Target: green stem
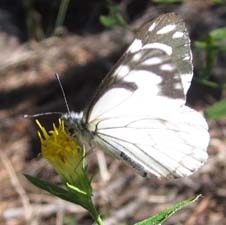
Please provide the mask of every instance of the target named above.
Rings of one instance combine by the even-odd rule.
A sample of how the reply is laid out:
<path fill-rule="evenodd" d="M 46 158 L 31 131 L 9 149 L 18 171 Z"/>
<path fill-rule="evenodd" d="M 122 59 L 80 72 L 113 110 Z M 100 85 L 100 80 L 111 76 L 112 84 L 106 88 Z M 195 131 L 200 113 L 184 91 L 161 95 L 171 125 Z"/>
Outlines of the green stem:
<path fill-rule="evenodd" d="M 95 221 L 98 225 L 104 225 L 100 215 L 97 211 L 94 205 L 93 204 L 91 199 L 90 198 L 90 203 L 88 208 L 89 212 Z"/>
<path fill-rule="evenodd" d="M 102 220 L 99 214 L 98 217 L 96 219 L 97 224 L 100 225 L 104 225 Z"/>
<path fill-rule="evenodd" d="M 62 26 L 65 18 L 66 11 L 67 11 L 70 0 L 62 0 L 60 6 L 56 21 L 55 28 L 55 32 L 57 28 Z"/>

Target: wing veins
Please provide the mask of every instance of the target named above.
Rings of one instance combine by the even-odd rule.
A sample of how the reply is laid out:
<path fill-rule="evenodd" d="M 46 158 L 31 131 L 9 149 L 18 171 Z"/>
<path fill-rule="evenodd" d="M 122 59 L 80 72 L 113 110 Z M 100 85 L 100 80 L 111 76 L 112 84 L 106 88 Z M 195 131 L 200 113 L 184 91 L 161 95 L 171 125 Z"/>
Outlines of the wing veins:
<path fill-rule="evenodd" d="M 100 117 L 104 114 L 114 109 L 114 108 L 119 106 L 125 102 L 129 100 L 128 99 L 132 96 L 134 92 L 131 92 L 131 95 L 127 97 L 127 98 L 120 102 L 116 105 L 113 106 L 107 110 L 98 115 L 98 117 Z M 92 121 L 89 121 L 89 123 L 92 123 Z"/>
<path fill-rule="evenodd" d="M 157 151 L 159 151 L 164 155 L 178 164 L 178 167 L 181 166 L 185 168 L 190 171 L 190 169 L 182 163 L 183 159 L 183 158 L 190 157 L 198 162 L 200 161 L 197 159 L 192 155 L 193 151 L 189 153 L 184 153 L 184 155 L 182 159 L 178 162 L 178 161 L 168 154 L 164 153 L 166 152 L 161 151 L 154 146 L 156 145 L 146 145 L 134 142 L 127 141 L 124 139 L 112 136 L 112 135 L 105 134 L 100 132 L 96 133 L 100 139 L 105 141 L 100 135 L 109 137 L 110 138 L 111 138 L 113 142 L 113 139 L 115 143 L 118 144 L 124 148 L 126 148 L 131 154 L 135 156 L 130 150 L 121 144 L 119 144 L 116 140 L 120 140 L 121 141 L 132 145 L 138 149 L 145 155 L 150 158 L 164 168 L 172 175 L 173 175 L 173 173 L 169 171 L 171 170 L 167 168 L 163 165 L 157 160 L 156 160 L 148 154 L 141 148 L 137 146 L 139 144 L 145 146 L 149 146 Z M 194 146 L 190 145 L 188 145 L 192 148 L 190 149 L 194 149 Z M 184 140 L 182 137 L 181 139 L 184 141 Z M 148 165 L 145 163 L 144 163 L 144 164 Z M 114 148 L 116 149 L 115 146 Z M 175 170 L 176 172 L 176 169 Z"/>
<path fill-rule="evenodd" d="M 110 136 L 109 137 L 113 138 L 112 139 L 111 141 L 117 144 L 118 145 L 122 146 L 121 147 L 129 152 L 130 152 L 131 156 L 132 154 L 135 159 L 136 158 L 135 154 L 133 154 L 134 153 L 130 151 L 130 150 L 120 143 L 119 144 L 116 140 L 116 138 Z M 117 150 L 119 149 L 117 148 L 106 140 L 101 137 L 102 136 L 97 135 L 101 140 L 109 145 L 113 148 Z M 142 160 L 139 161 L 142 161 L 143 164 L 147 166 L 145 167 L 150 167 L 150 165 L 149 165 Z M 150 168 L 158 174 L 160 173 L 152 167 Z M 161 165 L 160 163 L 153 158 L 153 161 L 154 161 L 159 164 Z M 136 147 L 137 147 L 134 143 L 128 142 L 127 143 L 134 145 Z M 128 156 L 124 151 L 123 153 Z M 122 141 L 126 142 L 127 141 L 121 140 Z M 122 151 L 119 150 L 121 154 Z M 152 160 L 152 157 L 150 157 L 151 158 Z M 107 136 L 109 135 L 105 135 Z"/>

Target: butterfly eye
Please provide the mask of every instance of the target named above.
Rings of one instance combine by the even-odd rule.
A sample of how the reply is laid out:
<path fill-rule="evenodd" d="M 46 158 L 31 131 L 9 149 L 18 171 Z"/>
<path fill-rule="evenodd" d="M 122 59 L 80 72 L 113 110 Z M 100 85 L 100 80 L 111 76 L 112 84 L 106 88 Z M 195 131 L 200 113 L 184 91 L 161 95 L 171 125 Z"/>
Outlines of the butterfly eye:
<path fill-rule="evenodd" d="M 75 134 L 75 130 L 71 127 L 72 128 L 68 128 L 67 131 L 73 136 Z"/>
<path fill-rule="evenodd" d="M 74 130 L 72 121 L 69 120 L 71 119 L 63 119 L 65 124 L 65 128 L 70 134 L 71 135 L 73 136 L 75 133 L 75 128 Z"/>

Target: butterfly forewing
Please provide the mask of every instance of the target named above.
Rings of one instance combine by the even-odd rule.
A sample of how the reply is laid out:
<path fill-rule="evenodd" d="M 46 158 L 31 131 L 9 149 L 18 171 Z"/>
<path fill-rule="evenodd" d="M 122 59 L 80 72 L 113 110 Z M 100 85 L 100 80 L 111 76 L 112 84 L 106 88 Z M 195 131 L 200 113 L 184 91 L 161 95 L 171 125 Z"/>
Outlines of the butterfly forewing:
<path fill-rule="evenodd" d="M 140 174 L 145 175 L 148 173 L 152 173 L 159 177 L 164 177 L 171 176 L 178 177 L 190 174 L 200 167 L 207 158 L 206 148 L 208 144 L 209 138 L 207 125 L 203 117 L 197 112 L 185 106 L 186 94 L 190 85 L 192 77 L 192 59 L 190 47 L 190 42 L 184 22 L 181 18 L 172 13 L 160 16 L 154 21 L 143 26 L 137 34 L 135 39 L 116 65 L 103 81 L 86 112 L 84 118 L 87 128 L 94 135 L 94 140 L 100 147 L 125 161 L 128 164 L 136 169 Z"/>
<path fill-rule="evenodd" d="M 137 71 L 137 73 L 145 71 L 149 73 L 146 79 L 152 79 L 154 80 L 161 78 L 161 80 L 158 84 L 158 93 L 154 94 L 185 100 L 186 94 L 191 82 L 192 76 L 192 59 L 190 47 L 190 42 L 187 30 L 182 19 L 171 12 L 170 14 L 166 14 L 159 17 L 154 21 L 143 26 L 137 34 L 135 39 L 128 49 L 123 55 L 106 77 L 101 84 L 88 109 L 87 116 L 88 117 L 93 105 L 98 101 L 103 94 L 114 87 L 126 86 L 132 90 L 136 90 L 136 82 L 125 82 L 129 72 L 133 71 L 133 77 Z M 152 85 L 156 85 L 155 80 Z M 130 73 L 130 79 L 132 78 Z"/>
<path fill-rule="evenodd" d="M 192 79 L 192 59 L 190 47 L 190 42 L 185 25 L 182 19 L 174 14 L 172 13 L 160 16 L 154 21 L 143 26 L 138 33 L 135 39 L 128 49 L 106 77 L 100 86 L 88 109 L 87 116 L 89 120 L 98 117 L 104 112 L 109 110 L 108 105 L 100 103 L 96 105 L 97 101 L 101 101 L 101 97 L 106 94 L 109 99 L 113 97 L 109 96 L 115 87 L 117 94 L 114 98 L 117 96 L 123 96 L 126 98 L 135 91 L 137 90 L 139 85 L 141 86 L 144 92 L 144 85 L 147 89 L 152 90 L 151 97 L 170 98 L 174 99 L 177 104 L 185 104 L 186 95 Z M 110 100 L 109 105 L 110 108 L 121 104 L 116 98 L 115 101 Z M 95 106 L 95 113 L 93 109 L 94 104 Z M 92 114 L 93 115 L 89 115 L 92 109 Z"/>

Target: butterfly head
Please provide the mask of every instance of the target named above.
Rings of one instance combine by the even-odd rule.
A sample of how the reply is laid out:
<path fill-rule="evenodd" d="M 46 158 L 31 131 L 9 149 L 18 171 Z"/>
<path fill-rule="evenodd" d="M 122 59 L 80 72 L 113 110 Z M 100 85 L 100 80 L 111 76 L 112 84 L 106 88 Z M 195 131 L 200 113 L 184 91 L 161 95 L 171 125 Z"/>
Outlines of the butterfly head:
<path fill-rule="evenodd" d="M 73 135 L 79 130 L 80 131 L 82 126 L 82 122 L 83 112 L 78 113 L 71 111 L 73 112 L 63 114 L 62 117 L 61 117 L 65 124 L 65 126 L 69 132 Z"/>

